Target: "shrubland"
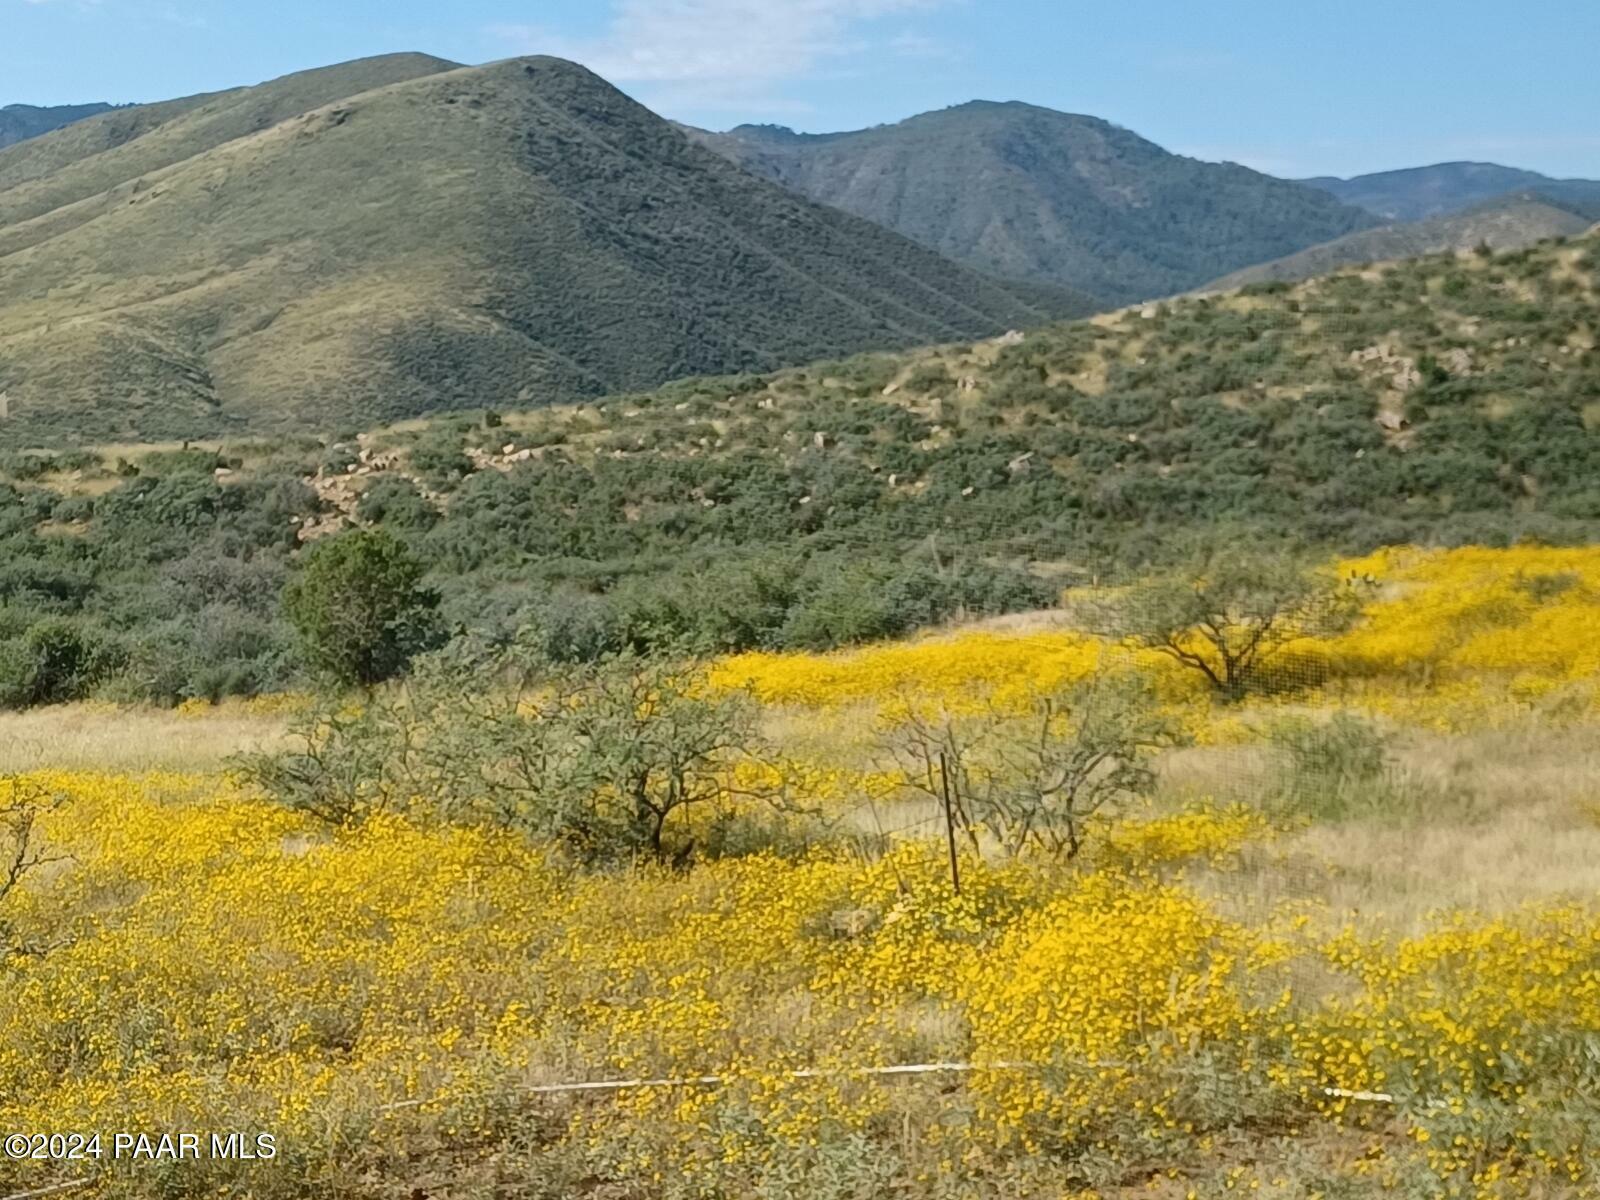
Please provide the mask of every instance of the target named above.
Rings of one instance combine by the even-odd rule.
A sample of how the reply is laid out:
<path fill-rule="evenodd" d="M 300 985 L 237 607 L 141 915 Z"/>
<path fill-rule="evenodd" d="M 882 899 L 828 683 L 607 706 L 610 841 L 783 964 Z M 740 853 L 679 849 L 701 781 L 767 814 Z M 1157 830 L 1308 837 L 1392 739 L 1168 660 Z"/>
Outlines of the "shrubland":
<path fill-rule="evenodd" d="M 389 533 L 420 562 L 447 631 L 506 641 L 529 623 L 547 630 L 549 652 L 579 658 L 696 640 L 709 651 L 821 649 L 893 638 L 942 622 L 1049 607 L 1068 586 L 1121 586 L 1191 559 L 1206 543 L 1327 559 L 1397 545 L 1585 544 L 1599 515 L 1593 237 L 1505 254 L 1441 256 L 1223 296 L 1177 300 L 987 343 L 863 357 L 772 374 L 688 379 L 655 391 L 515 413 L 481 412 L 319 438 L 16 452 L 0 481 L 0 690 L 6 704 L 100 695 L 176 703 L 303 686 L 314 665 L 283 615 L 282 595 L 316 543 L 352 526 Z M 73 643 L 84 669 L 55 669 L 40 642 Z"/>

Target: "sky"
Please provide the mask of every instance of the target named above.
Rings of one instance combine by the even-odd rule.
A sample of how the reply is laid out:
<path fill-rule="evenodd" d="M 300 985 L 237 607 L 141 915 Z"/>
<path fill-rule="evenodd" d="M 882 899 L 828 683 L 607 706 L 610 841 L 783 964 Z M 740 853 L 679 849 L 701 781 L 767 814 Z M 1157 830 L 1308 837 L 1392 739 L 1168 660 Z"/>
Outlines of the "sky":
<path fill-rule="evenodd" d="M 812 132 L 865 127 L 974 99 L 1015 100 L 1104 117 L 1181 154 L 1233 161 L 1283 176 L 1345 175 L 1462 159 L 1495 161 L 1561 176 L 1600 178 L 1600 73 L 1593 66 L 1600 35 L 1600 3 L 1583 0 L 1341 0 L 1340 4 L 1272 0 L 821 0 L 172 0 L 0 0 L 0 104 L 150 101 L 229 87 L 365 55 L 417 49 L 467 64 L 538 52 L 577 59 L 664 116 L 711 128 L 766 121 Z"/>

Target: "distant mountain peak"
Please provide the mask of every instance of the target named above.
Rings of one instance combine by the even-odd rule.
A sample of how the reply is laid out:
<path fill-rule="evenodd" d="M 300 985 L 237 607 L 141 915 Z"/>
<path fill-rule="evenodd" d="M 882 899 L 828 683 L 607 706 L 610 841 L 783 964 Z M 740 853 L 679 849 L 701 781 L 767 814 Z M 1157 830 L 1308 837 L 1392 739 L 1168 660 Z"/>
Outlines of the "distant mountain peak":
<path fill-rule="evenodd" d="M 1115 305 L 1187 290 L 1215 276 L 1378 224 L 1378 219 L 1311 188 L 1235 166 L 1181 157 L 1101 117 L 1066 113 L 1019 101 L 977 100 L 867 129 L 810 136 L 768 126 L 742 126 L 725 134 L 687 133 L 745 168 L 819 201 L 888 227 L 965 264 L 1006 277 L 1079 289 Z"/>
<path fill-rule="evenodd" d="M 777 139 L 793 139 L 806 136 L 787 126 L 773 123 L 744 123 L 728 131 L 730 134 Z"/>
<path fill-rule="evenodd" d="M 1011 112 L 1015 113 L 1030 112 L 1044 113 L 1054 116 L 1069 116 L 1073 115 L 1035 105 L 1024 101 L 1012 100 L 1003 101 L 980 98 L 975 99 L 949 106 L 934 112 L 952 113 L 973 112 Z M 928 113 L 918 115 L 934 115 Z M 908 119 L 915 120 L 916 116 Z"/>
<path fill-rule="evenodd" d="M 40 136 L 66 126 L 112 110 L 116 106 L 101 102 L 84 104 L 49 107 L 13 103 L 0 108 L 0 149 Z"/>
<path fill-rule="evenodd" d="M 1457 161 L 1379 172 L 1347 178 L 1325 177 L 1301 181 L 1389 221 L 1410 222 L 1467 211 L 1474 207 L 1517 192 L 1550 188 L 1581 194 L 1600 185 L 1583 180 L 1558 180 L 1534 171 L 1477 161 Z"/>
<path fill-rule="evenodd" d="M 1370 263 L 1395 261 L 1435 254 L 1466 252 L 1485 244 L 1497 251 L 1520 250 L 1550 238 L 1579 236 L 1600 216 L 1600 197 L 1593 208 L 1560 200 L 1539 190 L 1527 190 L 1485 201 L 1465 210 L 1414 222 L 1398 222 L 1354 233 L 1281 259 L 1255 265 L 1211 282 L 1202 290 L 1212 292 L 1271 282 L 1295 282 Z"/>
<path fill-rule="evenodd" d="M 0 115 L 41 114 L 72 114 L 83 113 L 91 115 L 116 107 L 108 103 L 98 102 L 76 105 L 50 106 L 38 106 L 20 103 L 13 103 L 0 106 Z"/>

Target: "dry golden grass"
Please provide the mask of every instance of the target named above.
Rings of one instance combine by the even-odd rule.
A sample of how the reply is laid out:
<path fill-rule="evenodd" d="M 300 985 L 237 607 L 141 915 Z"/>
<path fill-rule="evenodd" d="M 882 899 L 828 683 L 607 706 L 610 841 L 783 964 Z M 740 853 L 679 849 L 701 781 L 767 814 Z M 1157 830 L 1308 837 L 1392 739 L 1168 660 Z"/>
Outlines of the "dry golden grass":
<path fill-rule="evenodd" d="M 1427 929 L 1430 915 L 1459 909 L 1494 914 L 1567 898 L 1587 900 L 1600 893 L 1600 808 L 1594 783 L 1600 764 L 1600 727 L 1552 729 L 1530 724 L 1522 729 L 1463 734 L 1413 734 L 1395 748 L 1399 780 L 1397 804 L 1341 820 L 1311 820 L 1305 828 L 1247 852 L 1247 869 L 1209 879 L 1207 888 L 1242 915 L 1261 915 L 1287 899 L 1319 907 L 1332 924 L 1359 917 L 1407 935 Z M 1177 795 L 1258 796 L 1271 782 L 1271 758 L 1262 747 L 1244 746 L 1187 750 L 1169 758 L 1164 775 L 1166 788 Z"/>
<path fill-rule="evenodd" d="M 1600 727 L 1550 729 L 1531 724 L 1522 728 L 1462 734 L 1411 732 L 1394 746 L 1401 804 L 1330 821 L 1307 814 L 1308 826 L 1246 851 L 1246 869 L 1218 874 L 1208 886 L 1242 917 L 1261 918 L 1287 899 L 1316 906 L 1332 924 L 1357 915 L 1402 933 L 1423 931 L 1431 914 L 1460 908 L 1500 914 L 1533 903 L 1600 893 Z M 1275 751 L 1265 744 L 1187 747 L 1163 758 L 1157 808 L 1176 810 L 1200 800 L 1261 802 L 1277 782 Z M 767 713 L 763 730 L 786 754 L 868 770 L 874 766 L 872 716 L 862 708 L 827 715 L 780 708 Z M 939 833 L 940 810 L 932 803 L 885 800 L 850 813 L 842 826 L 864 836 L 913 830 L 931 836 Z"/>
<path fill-rule="evenodd" d="M 230 755 L 264 748 L 282 737 L 288 718 L 251 712 L 239 705 L 227 705 L 196 714 L 140 708 L 121 708 L 88 703 L 0 714 L 0 774 L 40 770 L 90 770 L 129 775 L 149 771 L 206 772 L 219 770 Z"/>
<path fill-rule="evenodd" d="M 1420 811 L 1399 820 L 1313 825 L 1285 848 L 1334 865 L 1317 890 L 1333 911 L 1381 915 L 1402 928 L 1420 928 L 1429 912 L 1461 908 L 1497 912 L 1564 897 L 1589 899 L 1600 893 L 1600 818 L 1594 810 L 1596 773 L 1600 766 L 1600 728 L 1553 729 L 1530 726 L 1521 730 L 1417 737 L 1400 749 L 1399 762 L 1429 799 Z"/>
<path fill-rule="evenodd" d="M 1314 893 L 1334 913 L 1379 916 L 1403 931 L 1421 931 L 1429 914 L 1458 908 L 1498 913 L 1535 902 L 1566 898 L 1590 898 L 1600 891 L 1600 822 L 1583 820 L 1571 807 L 1554 802 L 1536 806 L 1510 806 L 1472 824 L 1430 823 L 1390 827 L 1362 823 L 1315 827 L 1296 839 L 1289 849 L 1330 865 L 1315 878 Z"/>

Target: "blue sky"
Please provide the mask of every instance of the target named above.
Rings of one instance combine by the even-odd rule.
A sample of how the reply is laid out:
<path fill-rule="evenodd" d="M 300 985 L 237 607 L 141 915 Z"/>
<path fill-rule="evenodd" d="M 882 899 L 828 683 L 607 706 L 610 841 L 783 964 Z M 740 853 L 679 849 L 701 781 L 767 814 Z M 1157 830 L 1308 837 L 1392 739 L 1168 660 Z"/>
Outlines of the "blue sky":
<path fill-rule="evenodd" d="M 577 58 L 664 115 L 711 127 L 766 120 L 814 131 L 861 127 L 976 98 L 1015 99 L 1109 118 L 1177 151 L 1289 175 L 1355 173 L 1454 159 L 1493 160 L 1558 174 L 1600 178 L 1600 5 L 1588 0 L 1341 0 L 1339 4 L 1274 0 L 811 0 L 118 0 L 0 0 L 0 103 L 151 100 L 240 84 L 363 55 L 413 48 L 468 63 L 542 51 Z"/>

